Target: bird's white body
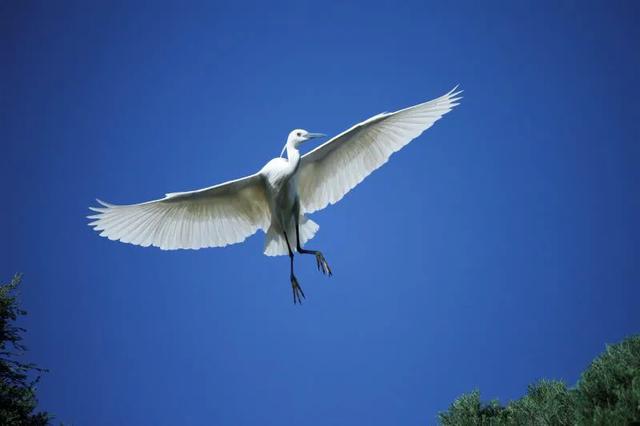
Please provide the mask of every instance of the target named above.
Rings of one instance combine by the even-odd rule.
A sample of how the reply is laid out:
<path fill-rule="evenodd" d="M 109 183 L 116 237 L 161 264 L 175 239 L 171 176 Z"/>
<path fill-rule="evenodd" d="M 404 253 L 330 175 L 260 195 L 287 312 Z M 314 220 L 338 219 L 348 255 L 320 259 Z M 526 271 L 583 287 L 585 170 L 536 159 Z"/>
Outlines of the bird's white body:
<path fill-rule="evenodd" d="M 293 130 L 285 147 L 287 154 L 287 158 L 275 158 L 270 161 L 260 170 L 259 174 L 264 180 L 271 219 L 265 242 L 265 254 L 270 255 L 287 254 L 288 248 L 284 236 L 286 232 L 292 251 L 296 250 L 297 245 L 296 217 L 298 217 L 300 241 L 301 245 L 313 237 L 319 228 L 317 224 L 300 214 L 300 202 L 298 192 L 298 174 L 301 156 L 295 145 L 296 134 L 306 132 L 302 130 Z"/>
<path fill-rule="evenodd" d="M 98 213 L 89 217 L 95 220 L 90 225 L 110 239 L 145 246 L 153 245 L 165 249 L 197 249 L 205 247 L 218 247 L 240 242 L 260 229 L 266 233 L 265 255 L 279 255 L 290 254 L 314 236 L 319 226 L 304 216 L 335 203 L 373 171 L 385 163 L 393 153 L 407 144 L 453 108 L 459 98 L 455 89 L 440 98 L 392 113 L 379 114 L 354 126 L 304 155 L 299 153 L 298 146 L 310 138 L 321 136 L 299 129 L 291 132 L 286 144 L 287 158 L 276 158 L 268 162 L 259 172 L 243 178 L 195 191 L 166 194 L 166 198 L 139 204 L 119 206 L 101 202 L 102 207 L 91 208 Z"/>
<path fill-rule="evenodd" d="M 281 158 L 276 158 L 267 163 L 260 172 L 265 180 L 267 196 L 271 217 L 271 226 L 279 226 L 283 229 L 287 230 L 291 220 L 291 216 L 294 208 L 298 202 L 297 187 L 297 178 L 296 174 L 299 163 L 299 153 L 295 157 L 287 159 Z"/>

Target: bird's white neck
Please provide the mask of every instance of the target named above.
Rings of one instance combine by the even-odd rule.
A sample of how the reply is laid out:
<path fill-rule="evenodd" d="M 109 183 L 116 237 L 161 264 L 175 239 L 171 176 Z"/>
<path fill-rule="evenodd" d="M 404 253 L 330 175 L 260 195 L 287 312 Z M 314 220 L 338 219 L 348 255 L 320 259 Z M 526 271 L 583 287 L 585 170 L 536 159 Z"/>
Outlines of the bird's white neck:
<path fill-rule="evenodd" d="M 293 143 L 289 142 L 286 144 L 287 157 L 292 173 L 296 171 L 298 167 L 300 159 L 300 154 L 299 150 L 295 147 Z"/>

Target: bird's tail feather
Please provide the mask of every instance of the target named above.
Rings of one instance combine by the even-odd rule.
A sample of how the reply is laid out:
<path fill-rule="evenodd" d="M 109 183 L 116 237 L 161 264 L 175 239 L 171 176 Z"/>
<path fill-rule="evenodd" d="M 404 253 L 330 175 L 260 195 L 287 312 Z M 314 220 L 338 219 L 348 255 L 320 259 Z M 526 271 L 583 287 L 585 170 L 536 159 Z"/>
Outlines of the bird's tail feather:
<path fill-rule="evenodd" d="M 288 248 L 283 234 L 278 227 L 271 225 L 266 234 L 265 242 L 264 255 L 271 256 L 288 255 Z M 301 216 L 300 221 L 300 237 L 302 247 L 307 241 L 311 240 L 319 229 L 319 225 L 304 216 Z M 295 252 L 297 247 L 296 238 L 295 223 L 287 233 L 292 251 Z"/>

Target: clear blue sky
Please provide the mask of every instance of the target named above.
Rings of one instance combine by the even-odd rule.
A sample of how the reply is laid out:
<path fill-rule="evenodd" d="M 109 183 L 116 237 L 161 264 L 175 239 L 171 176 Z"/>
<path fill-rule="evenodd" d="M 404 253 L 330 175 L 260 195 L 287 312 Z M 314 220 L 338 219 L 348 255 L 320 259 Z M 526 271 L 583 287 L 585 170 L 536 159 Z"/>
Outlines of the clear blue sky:
<path fill-rule="evenodd" d="M 39 386 L 40 405 L 66 423 L 81 425 L 301 425 L 430 425 L 457 395 L 480 387 L 484 397 L 508 400 L 522 395 L 530 382 L 546 377 L 575 382 L 590 360 L 608 344 L 640 330 L 640 106 L 640 2 L 518 2 L 354 3 L 332 2 L 258 3 L 61 2 L 9 1 L 0 5 L 1 277 L 6 282 L 16 270 L 25 273 L 23 294 L 30 359 L 50 369 Z M 170 253 L 100 239 L 84 219 L 95 197 L 122 204 L 149 200 L 166 192 L 194 189 L 254 172 L 279 153 L 288 132 L 297 126 L 332 135 L 378 112 L 397 109 L 441 95 L 459 83 L 466 93 L 462 104 L 337 204 L 312 216 L 322 226 L 311 246 L 323 249 L 336 275 L 330 280 L 317 273 L 312 257 L 300 259 L 297 273 L 308 299 L 302 307 L 292 305 L 287 258 L 262 256 L 262 233 L 235 247 Z"/>

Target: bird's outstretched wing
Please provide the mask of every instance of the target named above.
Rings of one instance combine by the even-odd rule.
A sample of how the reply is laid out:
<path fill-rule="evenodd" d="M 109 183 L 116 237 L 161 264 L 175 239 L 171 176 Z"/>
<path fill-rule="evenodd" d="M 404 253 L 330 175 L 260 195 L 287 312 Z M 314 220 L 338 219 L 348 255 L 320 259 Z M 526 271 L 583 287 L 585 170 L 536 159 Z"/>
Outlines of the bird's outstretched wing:
<path fill-rule="evenodd" d="M 258 230 L 269 228 L 270 215 L 266 199 L 264 182 L 258 173 L 250 176 L 195 191 L 168 194 L 162 199 L 134 205 L 112 205 L 98 200 L 103 207 L 90 208 L 98 214 L 87 217 L 95 220 L 89 224 L 97 231 L 101 231 L 100 235 L 110 239 L 142 246 L 156 246 L 164 250 L 183 249 L 197 249 L 207 247 L 219 247 L 241 242 Z"/>
<path fill-rule="evenodd" d="M 324 208 L 329 204 L 334 204 L 372 172 L 387 162 L 390 156 L 430 127 L 439 119 L 457 105 L 461 91 L 456 91 L 457 87 L 448 93 L 436 99 L 391 113 L 383 113 L 370 118 L 356 125 L 302 156 L 298 182 L 299 195 L 302 213 L 310 213 Z"/>

